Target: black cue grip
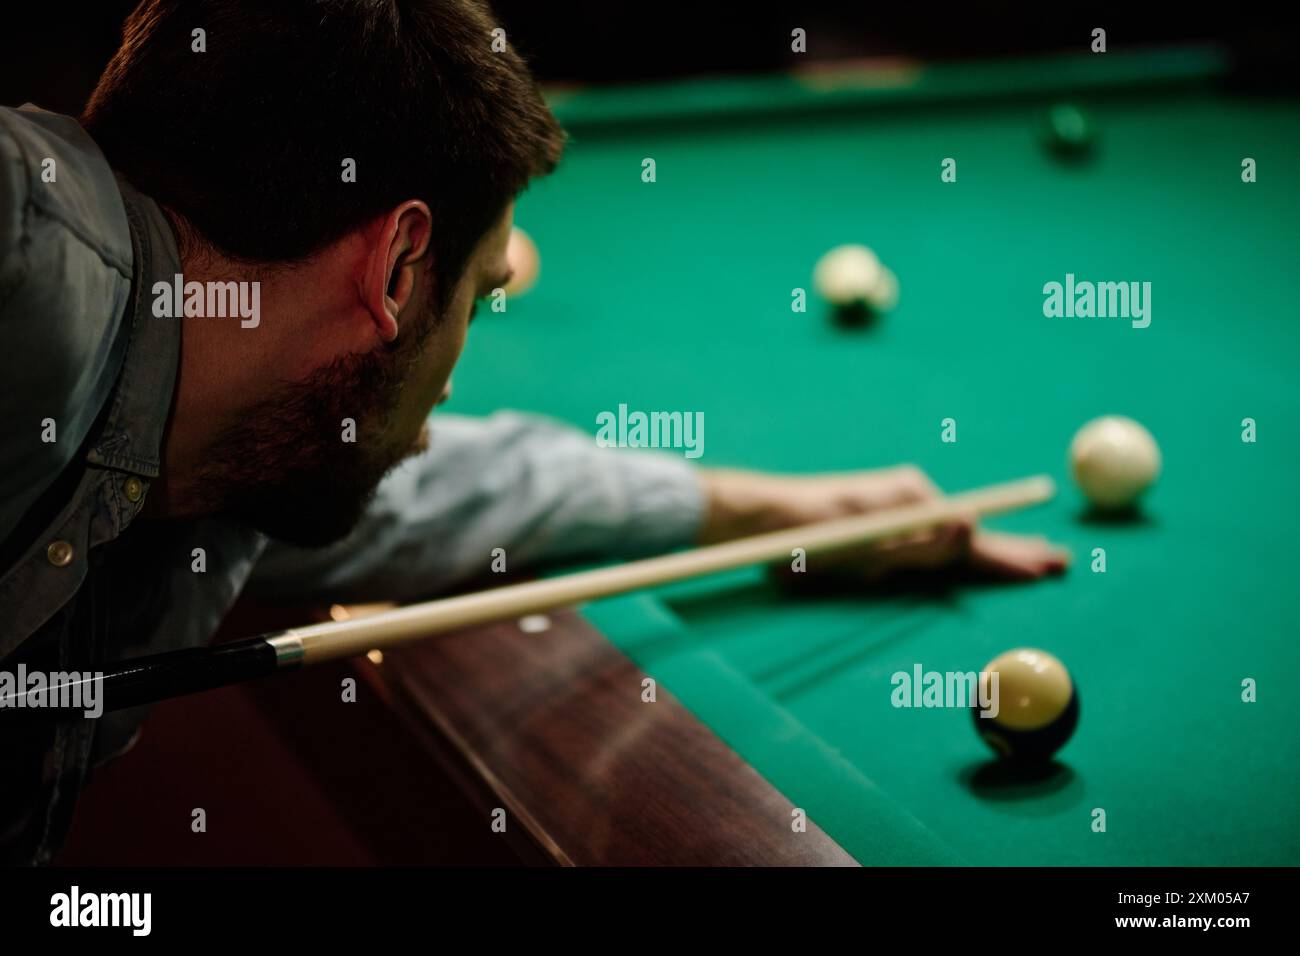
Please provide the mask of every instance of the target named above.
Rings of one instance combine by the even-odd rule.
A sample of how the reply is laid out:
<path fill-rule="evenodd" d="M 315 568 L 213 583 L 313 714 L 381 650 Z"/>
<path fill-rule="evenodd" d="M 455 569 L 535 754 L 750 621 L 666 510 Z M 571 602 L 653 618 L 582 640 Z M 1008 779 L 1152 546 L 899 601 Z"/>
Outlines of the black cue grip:
<path fill-rule="evenodd" d="M 104 667 L 99 699 L 104 713 L 128 708 L 270 675 L 280 669 L 275 648 L 269 641 L 261 637 L 209 647 L 188 649 L 130 659 Z M 67 699 L 72 700 L 75 680 L 47 685 L 45 706 L 16 706 L 16 700 L 0 701 L 0 722 L 23 720 L 51 720 L 83 717 L 86 709 L 84 699 L 75 706 L 50 706 L 67 692 Z M 30 692 L 21 687 L 17 696 L 31 698 Z"/>

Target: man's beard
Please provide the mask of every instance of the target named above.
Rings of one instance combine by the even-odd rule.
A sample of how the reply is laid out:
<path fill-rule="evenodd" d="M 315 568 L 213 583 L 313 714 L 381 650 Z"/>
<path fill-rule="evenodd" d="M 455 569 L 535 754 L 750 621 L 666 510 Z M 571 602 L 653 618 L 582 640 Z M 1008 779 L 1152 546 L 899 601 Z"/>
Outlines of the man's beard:
<path fill-rule="evenodd" d="M 204 482 L 224 513 L 272 537 L 300 546 L 322 546 L 342 538 L 358 523 L 383 476 L 418 447 L 388 439 L 379 445 L 374 436 L 385 435 L 418 344 L 409 340 L 399 349 L 347 356 L 312 374 L 306 381 L 283 386 L 280 393 L 257 403 L 213 445 L 211 462 L 204 472 Z M 345 419 L 352 419 L 353 440 L 345 441 Z M 422 431 L 417 443 L 427 442 L 427 431 Z"/>

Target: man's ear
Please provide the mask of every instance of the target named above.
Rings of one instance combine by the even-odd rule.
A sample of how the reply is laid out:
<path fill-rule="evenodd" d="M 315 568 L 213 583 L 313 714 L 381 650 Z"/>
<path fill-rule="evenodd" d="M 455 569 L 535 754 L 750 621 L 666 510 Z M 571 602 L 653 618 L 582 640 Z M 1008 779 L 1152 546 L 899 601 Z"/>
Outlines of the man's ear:
<path fill-rule="evenodd" d="M 373 317 L 382 341 L 391 342 L 396 338 L 403 320 L 409 318 L 417 269 L 428 268 L 424 260 L 429 251 L 432 223 L 430 211 L 423 201 L 409 200 L 394 208 L 379 224 L 370 241 L 363 293 L 365 306 Z"/>

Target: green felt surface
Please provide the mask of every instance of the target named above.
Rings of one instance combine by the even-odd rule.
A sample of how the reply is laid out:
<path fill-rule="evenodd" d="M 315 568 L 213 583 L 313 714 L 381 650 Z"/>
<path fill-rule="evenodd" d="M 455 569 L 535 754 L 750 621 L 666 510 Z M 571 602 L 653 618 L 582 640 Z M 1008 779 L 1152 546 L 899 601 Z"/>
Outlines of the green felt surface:
<path fill-rule="evenodd" d="M 1039 140 L 1049 97 L 1034 94 L 1033 70 L 984 79 L 1000 95 L 956 101 L 920 95 L 899 95 L 823 111 L 811 89 L 808 109 L 699 115 L 636 122 L 658 99 L 644 87 L 613 105 L 607 93 L 578 127 L 563 169 L 524 196 L 516 216 L 541 247 L 542 277 L 535 291 L 475 323 L 450 410 L 477 413 L 505 406 L 547 412 L 594 433 L 597 413 L 618 408 L 704 412 L 705 464 L 807 472 L 915 462 L 951 490 L 1047 471 L 1063 485 L 1052 504 L 992 522 L 997 528 L 1044 533 L 1073 549 L 1077 563 L 1064 578 L 1026 587 L 962 587 L 941 593 L 796 599 L 770 588 L 760 571 L 738 572 L 594 605 L 588 616 L 863 863 L 1300 864 L 1300 703 L 1291 681 L 1300 671 L 1300 589 L 1295 588 L 1300 347 L 1295 306 L 1300 288 L 1300 109 L 1294 101 L 1232 98 L 1208 84 L 1079 84 L 1098 136 L 1088 162 L 1064 165 Z M 971 670 L 1013 645 L 1044 646 L 1068 664 L 1082 696 L 1082 721 L 1053 778 L 1033 784 L 998 779 L 965 711 L 893 709 L 889 676 L 900 669 Z M 1161 443 L 1166 471 L 1134 522 L 1091 522 L 1068 478 L 1065 449 L 1082 422 L 1108 412 L 1141 419 Z M 831 245 L 865 241 L 900 277 L 901 305 L 874 329 L 838 329 L 814 298 L 806 315 L 790 312 L 791 288 L 810 288 L 813 263 Z M 1070 272 L 1082 279 L 1151 281 L 1153 323 L 1141 331 L 1120 320 L 1043 318 L 1041 286 Z M 1259 161 L 1259 183 L 1240 182 L 1241 157 Z M 940 183 L 941 158 L 958 159 L 958 182 Z M 940 420 L 957 419 L 958 442 L 940 443 Z M 1242 679 L 1259 681 L 1258 703 L 1240 702 Z M 1244 417 L 1259 421 L 1258 443 L 1239 440 Z M 1107 573 L 1089 571 L 1092 549 L 1107 549 Z M 657 160 L 658 182 L 640 182 L 642 158 Z M 1091 832 L 1093 808 L 1106 810 L 1107 833 Z"/>

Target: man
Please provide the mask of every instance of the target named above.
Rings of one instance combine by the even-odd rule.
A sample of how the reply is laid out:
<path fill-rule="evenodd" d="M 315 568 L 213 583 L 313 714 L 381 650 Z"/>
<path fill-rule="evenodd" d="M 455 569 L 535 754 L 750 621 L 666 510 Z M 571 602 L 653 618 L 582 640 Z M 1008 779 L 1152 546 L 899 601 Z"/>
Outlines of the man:
<path fill-rule="evenodd" d="M 92 671 L 110 660 L 204 643 L 245 587 L 285 600 L 412 600 L 486 572 L 493 548 L 505 548 L 513 566 L 591 556 L 625 557 L 918 500 L 937 492 L 914 468 L 806 480 L 691 469 L 679 459 L 598 447 L 588 434 L 510 413 L 479 421 L 447 417 L 430 431 L 426 421 L 463 347 L 475 300 L 508 282 L 506 247 L 515 195 L 558 163 L 564 139 L 519 57 L 493 48 L 491 14 L 476 0 L 145 0 L 133 14 L 80 122 L 29 108 L 0 111 L 0 325 L 5 337 L 0 459 L 0 668 Z M 0 846 L 6 859 L 47 862 L 56 851 L 89 768 L 128 747 L 141 715 L 129 712 L 47 727 L 0 728 Z M 965 522 L 860 554 L 856 573 L 875 578 L 895 569 L 960 564 L 1028 579 L 1063 567 L 1064 555 L 1041 540 L 982 536 Z"/>

